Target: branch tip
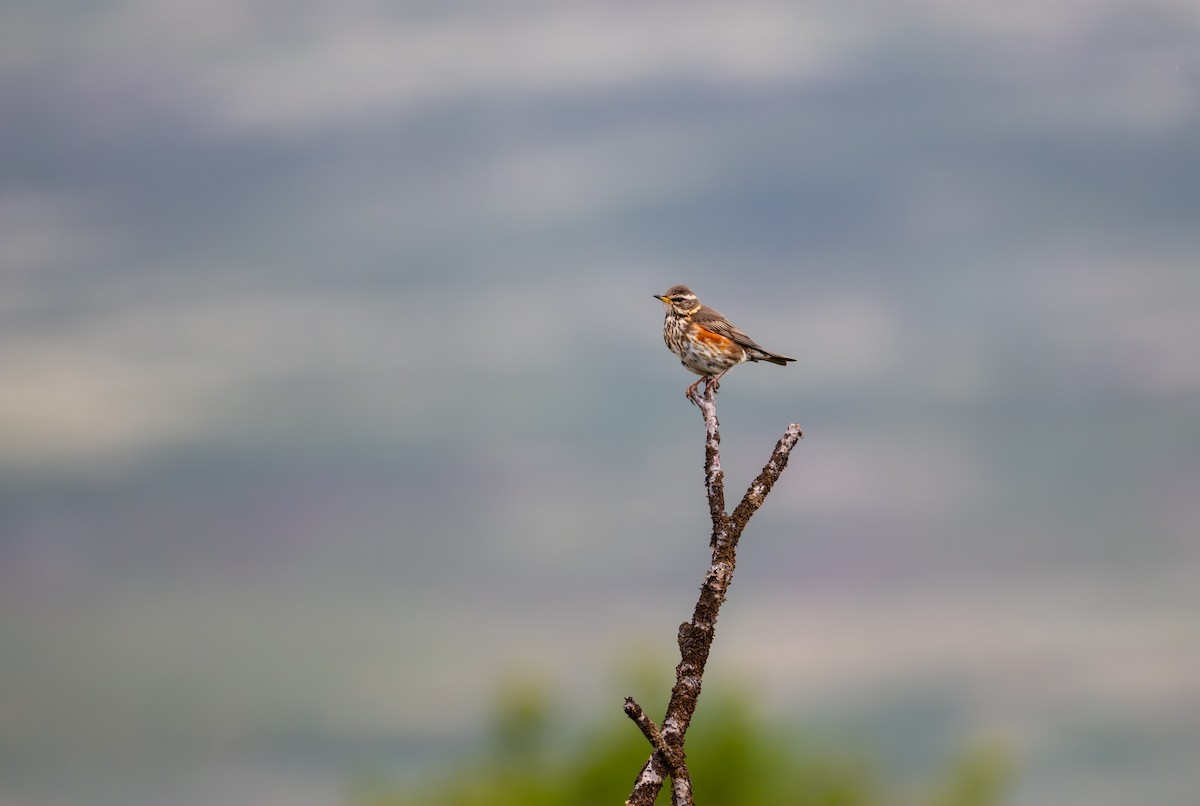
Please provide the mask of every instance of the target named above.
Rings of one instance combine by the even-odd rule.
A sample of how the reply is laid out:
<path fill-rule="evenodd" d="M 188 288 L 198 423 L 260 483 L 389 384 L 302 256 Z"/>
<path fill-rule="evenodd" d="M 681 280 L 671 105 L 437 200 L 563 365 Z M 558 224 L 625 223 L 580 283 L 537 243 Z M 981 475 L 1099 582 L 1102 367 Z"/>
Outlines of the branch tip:
<path fill-rule="evenodd" d="M 624 711 L 639 728 L 654 750 L 664 758 L 674 778 L 683 764 L 683 754 L 668 745 L 660 729 L 632 697 L 625 697 Z"/>

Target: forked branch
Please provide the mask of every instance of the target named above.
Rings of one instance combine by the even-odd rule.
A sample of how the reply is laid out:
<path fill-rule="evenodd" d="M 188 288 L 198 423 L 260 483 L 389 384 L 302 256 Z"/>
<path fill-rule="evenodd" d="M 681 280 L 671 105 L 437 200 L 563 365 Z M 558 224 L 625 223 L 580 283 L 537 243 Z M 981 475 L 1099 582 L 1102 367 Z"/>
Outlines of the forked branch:
<path fill-rule="evenodd" d="M 678 633 L 680 661 L 676 668 L 676 680 L 660 731 L 632 698 L 627 698 L 625 710 L 643 732 L 654 751 L 641 769 L 626 806 L 652 806 L 667 777 L 672 777 L 672 806 L 693 806 L 690 776 L 685 763 L 684 739 L 697 705 L 704 671 L 715 633 L 715 624 L 735 568 L 737 544 L 749 519 L 759 508 L 785 468 L 791 451 L 802 436 L 799 425 L 790 424 L 758 476 L 752 483 L 732 514 L 725 513 L 723 478 L 719 454 L 720 434 L 715 402 L 715 388 L 708 386 L 703 394 L 696 391 L 689 397 L 701 410 L 706 429 L 705 466 L 705 483 L 712 523 L 712 563 L 701 588 L 691 621 L 681 624 Z"/>

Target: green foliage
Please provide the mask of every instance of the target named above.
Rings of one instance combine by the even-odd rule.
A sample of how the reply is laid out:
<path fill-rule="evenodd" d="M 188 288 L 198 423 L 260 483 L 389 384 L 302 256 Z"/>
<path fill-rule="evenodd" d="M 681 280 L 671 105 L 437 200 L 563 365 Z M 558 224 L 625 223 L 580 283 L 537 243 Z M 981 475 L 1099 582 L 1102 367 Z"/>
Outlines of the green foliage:
<path fill-rule="evenodd" d="M 980 747 L 965 755 L 951 770 L 942 788 L 928 801 L 931 806 L 999 806 L 1002 802 L 1007 783 L 1011 777 L 1011 764 L 1007 754 L 997 747 Z"/>
<path fill-rule="evenodd" d="M 709 806 L 1000 806 L 1010 772 L 1005 753 L 987 748 L 964 754 L 942 777 L 927 796 L 886 795 L 874 765 L 863 756 L 824 749 L 818 743 L 788 735 L 762 717 L 747 696 L 707 689 L 687 738 L 688 762 L 697 803 Z M 569 743 L 555 730 L 552 710 L 542 688 L 529 682 L 507 687 L 493 717 L 489 749 L 484 758 L 463 762 L 415 787 L 375 785 L 355 796 L 352 806 L 607 806 L 623 803 L 649 750 L 643 737 L 614 704 L 613 713 L 603 720 L 605 726 Z M 664 787 L 657 804 L 669 804 L 669 787 Z"/>

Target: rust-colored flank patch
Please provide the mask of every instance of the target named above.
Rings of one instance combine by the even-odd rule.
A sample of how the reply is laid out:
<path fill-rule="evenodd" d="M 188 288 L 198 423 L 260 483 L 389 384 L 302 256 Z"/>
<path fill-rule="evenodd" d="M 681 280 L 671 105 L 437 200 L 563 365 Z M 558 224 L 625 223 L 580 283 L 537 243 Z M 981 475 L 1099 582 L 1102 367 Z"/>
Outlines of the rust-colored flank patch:
<path fill-rule="evenodd" d="M 732 340 L 724 336 L 697 325 L 696 330 L 696 336 L 697 340 L 712 347 L 725 348 L 732 343 Z"/>

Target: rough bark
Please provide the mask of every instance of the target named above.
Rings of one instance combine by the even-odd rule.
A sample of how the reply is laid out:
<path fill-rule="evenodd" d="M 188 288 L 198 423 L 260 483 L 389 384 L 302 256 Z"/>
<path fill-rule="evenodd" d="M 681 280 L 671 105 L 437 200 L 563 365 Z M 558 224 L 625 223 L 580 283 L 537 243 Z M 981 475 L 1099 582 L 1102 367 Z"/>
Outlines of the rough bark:
<path fill-rule="evenodd" d="M 689 397 L 701 410 L 706 429 L 705 460 L 705 483 L 712 523 L 711 541 L 712 563 L 701 588 L 691 621 L 680 625 L 678 633 L 680 660 L 676 668 L 676 682 L 660 729 L 630 697 L 626 699 L 625 711 L 641 730 L 654 750 L 640 771 L 626 806 L 652 806 L 668 776 L 672 779 L 672 806 L 693 806 L 691 782 L 685 761 L 684 740 L 700 695 L 703 676 L 715 633 L 715 625 L 735 568 L 737 545 L 749 519 L 759 508 L 785 468 L 791 451 L 802 436 L 799 425 L 790 423 L 761 471 L 731 514 L 725 512 L 724 481 L 719 452 L 720 436 L 715 401 L 715 387 L 708 385 L 702 395 L 698 390 Z"/>

